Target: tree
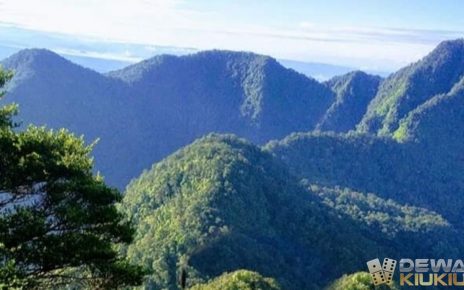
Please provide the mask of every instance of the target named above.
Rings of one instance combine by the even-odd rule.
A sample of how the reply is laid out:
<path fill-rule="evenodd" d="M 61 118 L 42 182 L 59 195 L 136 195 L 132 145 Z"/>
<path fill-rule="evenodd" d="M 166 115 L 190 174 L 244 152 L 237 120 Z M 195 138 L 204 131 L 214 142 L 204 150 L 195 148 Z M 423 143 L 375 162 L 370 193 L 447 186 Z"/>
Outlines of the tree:
<path fill-rule="evenodd" d="M 125 285 L 137 285 L 142 283 L 144 272 L 139 266 L 132 265 L 118 255 L 117 244 L 126 244 L 131 242 L 134 231 L 121 213 L 117 211 L 115 204 L 121 199 L 121 194 L 116 190 L 105 185 L 101 177 L 92 173 L 93 161 L 90 155 L 93 145 L 87 146 L 82 137 L 78 138 L 64 129 L 57 131 L 31 126 L 24 130 L 19 130 L 12 120 L 17 111 L 16 105 L 9 105 L 0 109 L 0 287 L 49 288 L 53 286 L 72 284 L 90 285 L 94 288 L 115 288 Z M 0 69 L 0 87 L 1 89 L 13 75 Z"/>
<path fill-rule="evenodd" d="M 282 289 L 276 280 L 272 278 L 267 278 L 262 276 L 258 273 L 246 270 L 238 270 L 231 273 L 224 273 L 220 276 L 213 279 L 205 284 L 198 284 L 189 289 L 193 290 L 280 290 Z"/>
<path fill-rule="evenodd" d="M 375 286 L 369 273 L 365 272 L 359 272 L 349 275 L 344 275 L 338 279 L 326 288 L 326 290 L 399 290 L 398 286 L 394 283 L 389 285 L 383 284 L 384 285 Z"/>

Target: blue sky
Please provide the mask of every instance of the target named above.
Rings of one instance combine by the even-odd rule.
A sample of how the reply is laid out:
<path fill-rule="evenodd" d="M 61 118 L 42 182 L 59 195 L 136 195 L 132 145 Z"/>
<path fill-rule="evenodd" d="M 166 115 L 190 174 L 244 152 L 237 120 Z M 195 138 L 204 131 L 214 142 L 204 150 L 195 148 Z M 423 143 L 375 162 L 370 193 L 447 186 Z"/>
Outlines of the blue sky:
<path fill-rule="evenodd" d="M 114 42 L 118 43 L 214 49 L 247 50 L 287 59 L 329 63 L 374 70 L 394 70 L 422 57 L 442 40 L 464 37 L 464 1 L 454 0 L 345 0 L 312 1 L 308 0 L 262 0 L 252 1 L 236 0 L 232 1 L 218 0 L 56 0 L 0 0 L 0 26 L 16 27 L 15 37 L 20 38 L 31 31 L 40 31 L 50 35 L 63 35 L 77 42 L 83 39 L 90 39 L 97 42 Z M 130 50 L 124 53 L 105 51 L 115 58 L 138 58 Z M 46 40 L 39 38 L 33 44 L 40 47 L 46 46 Z M 6 38 L 0 30 L 0 38 Z"/>

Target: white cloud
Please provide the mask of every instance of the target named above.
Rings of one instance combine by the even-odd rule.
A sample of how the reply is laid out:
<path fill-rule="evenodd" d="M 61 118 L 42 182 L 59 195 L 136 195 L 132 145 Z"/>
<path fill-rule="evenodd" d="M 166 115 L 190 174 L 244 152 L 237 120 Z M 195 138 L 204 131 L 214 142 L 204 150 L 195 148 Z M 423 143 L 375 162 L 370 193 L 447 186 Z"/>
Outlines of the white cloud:
<path fill-rule="evenodd" d="M 254 24 L 231 21 L 234 15 L 221 15 L 213 12 L 197 11 L 185 9 L 185 0 L 0 0 L 0 13 L 2 22 L 37 30 L 63 33 L 78 36 L 92 37 L 102 40 L 107 40 L 154 45 L 163 45 L 209 49 L 216 48 L 238 50 L 247 50 L 271 55 L 280 58 L 329 62 L 373 69 L 385 69 L 392 70 L 417 59 L 426 54 L 442 39 L 458 37 L 462 32 L 417 30 L 344 26 L 340 27 L 328 27 L 309 22 L 289 24 L 284 27 L 271 27 L 262 23 Z"/>
<path fill-rule="evenodd" d="M 146 35 L 149 31 L 162 31 L 173 26 L 183 26 L 189 24 L 183 19 L 187 19 L 191 16 L 189 11 L 184 11 L 176 7 L 182 2 L 175 0 L 39 0 L 22 0 L 6 1 L 2 0 L 0 4 L 0 11 L 2 22 L 16 24 L 25 28 L 89 36 L 126 41 L 130 40 L 135 41 L 141 38 L 152 38 L 156 36 L 156 32 L 151 36 Z"/>
<path fill-rule="evenodd" d="M 64 55 L 72 56 L 85 57 L 100 59 L 109 60 L 114 60 L 126 62 L 131 63 L 135 63 L 144 59 L 133 55 L 128 52 L 126 53 L 99 52 L 91 51 L 86 51 L 64 48 L 52 48 L 53 51 L 59 54 Z"/>

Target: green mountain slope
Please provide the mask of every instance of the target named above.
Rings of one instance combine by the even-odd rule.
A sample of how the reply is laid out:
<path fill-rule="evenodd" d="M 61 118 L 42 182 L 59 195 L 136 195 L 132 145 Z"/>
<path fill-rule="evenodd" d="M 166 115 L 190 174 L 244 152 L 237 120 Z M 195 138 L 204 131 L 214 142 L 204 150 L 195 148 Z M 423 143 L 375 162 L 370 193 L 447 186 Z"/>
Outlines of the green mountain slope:
<path fill-rule="evenodd" d="M 390 254 L 399 257 L 425 255 L 435 256 L 450 255 L 457 257 L 464 244 L 461 242 L 462 231 L 435 212 L 423 208 L 402 204 L 390 199 L 384 199 L 373 193 L 367 193 L 357 192 L 347 188 L 331 187 L 323 187 L 311 184 L 310 189 L 322 199 L 324 203 L 341 216 L 351 220 L 356 224 L 358 230 L 373 238 L 378 244 L 393 249 Z"/>
<path fill-rule="evenodd" d="M 190 286 L 237 269 L 248 269 L 277 279 L 284 289 L 318 289 L 342 274 L 363 269 L 366 260 L 374 256 L 383 255 L 392 256 L 417 253 L 435 255 L 457 252 L 460 246 L 455 229 L 441 216 L 433 212 L 413 207 L 407 207 L 373 196 L 356 193 L 345 194 L 333 189 L 311 189 L 301 184 L 279 162 L 256 146 L 235 137 L 226 135 L 211 135 L 197 141 L 154 166 L 129 185 L 121 209 L 136 223 L 137 233 L 134 243 L 126 249 L 127 255 L 135 262 L 141 263 L 153 271 L 147 286 L 151 289 L 165 288 L 176 289 L 176 277 L 180 268 L 185 267 L 188 273 Z M 351 212 L 346 208 L 359 207 L 359 212 Z M 437 236 L 440 240 L 442 247 L 436 247 Z M 365 215 L 365 219 L 359 219 L 359 215 Z"/>
<path fill-rule="evenodd" d="M 379 78 L 356 71 L 323 84 L 285 68 L 272 58 L 251 53 L 220 51 L 208 51 L 179 57 L 166 55 L 158 56 L 118 71 L 103 75 L 76 65 L 51 52 L 44 50 L 25 50 L 1 62 L 5 67 L 15 70 L 16 75 L 10 87 L 8 101 L 17 101 L 21 107 L 20 119 L 27 123 L 45 124 L 53 128 L 65 127 L 85 136 L 89 142 L 101 138 L 95 150 L 96 166 L 106 177 L 108 182 L 122 188 L 142 170 L 196 139 L 211 132 L 233 133 L 257 143 L 264 143 L 270 140 L 282 138 L 293 132 L 315 130 L 345 132 L 354 128 L 356 123 L 361 120 L 358 129 L 363 132 L 395 134 L 398 139 L 408 132 L 397 131 L 401 120 L 436 96 L 449 93 L 464 74 L 463 56 L 464 40 L 443 42 L 429 55 L 422 60 L 401 70 L 382 82 L 376 96 L 372 99 L 379 82 Z"/>
<path fill-rule="evenodd" d="M 458 168 L 462 167 L 459 161 L 442 158 L 442 153 L 436 152 L 437 148 L 431 149 L 412 142 L 408 142 L 400 144 L 389 138 L 380 138 L 364 135 L 350 134 L 346 135 L 322 133 L 308 133 L 304 134 L 293 134 L 280 141 L 274 141 L 266 145 L 266 149 L 291 168 L 292 172 L 311 183 L 332 187 L 338 186 L 347 187 L 360 192 L 373 192 L 386 199 L 392 199 L 401 203 L 410 204 L 436 211 L 452 222 L 456 227 L 461 227 L 462 213 L 464 209 L 464 200 L 460 197 L 460 193 L 464 188 L 464 178 Z"/>
<path fill-rule="evenodd" d="M 367 107 L 376 94 L 381 81 L 381 77 L 369 75 L 360 71 L 355 71 L 344 75 L 335 77 L 325 83 L 336 93 L 336 100 L 329 108 L 320 122 L 317 126 L 317 129 L 324 131 L 346 132 L 355 129 L 358 124 L 366 113 Z"/>
<path fill-rule="evenodd" d="M 362 236 L 352 224 L 334 214 L 315 196 L 302 187 L 279 165 L 274 162 L 271 156 L 262 152 L 259 148 L 234 137 L 213 135 L 200 140 L 171 156 L 143 174 L 128 187 L 122 208 L 137 224 L 138 232 L 134 243 L 127 250 L 128 256 L 152 269 L 154 273 L 150 282 L 152 287 L 174 287 L 177 267 L 182 257 L 187 257 L 191 281 L 198 281 L 217 276 L 224 272 L 239 269 L 249 269 L 278 279 L 285 289 L 311 289 L 328 281 L 331 277 L 326 277 L 321 269 L 331 269 L 335 277 L 349 269 L 360 267 L 368 255 L 379 249 L 374 242 Z M 334 261 L 340 262 L 339 266 L 329 265 Z"/>
<path fill-rule="evenodd" d="M 441 153 L 445 151 L 449 153 L 457 153 L 461 151 L 464 138 L 462 127 L 464 123 L 464 76 L 453 88 L 448 94 L 442 94 L 436 96 L 409 113 L 407 117 L 403 119 L 398 130 L 395 132 L 394 137 L 398 140 L 403 142 L 410 141 L 418 142 Z"/>
<path fill-rule="evenodd" d="M 369 106 L 368 111 L 359 126 L 359 131 L 383 134 L 390 134 L 398 128 L 400 120 L 413 110 L 436 95 L 448 93 L 457 82 L 461 79 L 464 74 L 464 39 L 449 41 L 443 42 L 433 51 L 423 59 L 401 70 L 387 78 L 381 85 L 375 98 Z"/>
<path fill-rule="evenodd" d="M 434 171 L 437 177 L 442 179 L 451 185 L 450 190 L 454 192 L 456 199 L 453 203 L 462 204 L 460 194 L 464 189 L 464 179 L 462 173 L 464 170 L 463 155 L 464 149 L 464 132 L 463 128 L 464 120 L 464 77 L 451 91 L 450 93 L 436 96 L 413 111 L 405 118 L 401 121 L 399 129 L 394 132 L 394 137 L 401 141 L 399 142 L 416 144 L 416 154 L 421 155 L 423 159 L 429 160 L 428 165 L 428 171 Z M 444 192 L 435 191 L 438 195 Z"/>

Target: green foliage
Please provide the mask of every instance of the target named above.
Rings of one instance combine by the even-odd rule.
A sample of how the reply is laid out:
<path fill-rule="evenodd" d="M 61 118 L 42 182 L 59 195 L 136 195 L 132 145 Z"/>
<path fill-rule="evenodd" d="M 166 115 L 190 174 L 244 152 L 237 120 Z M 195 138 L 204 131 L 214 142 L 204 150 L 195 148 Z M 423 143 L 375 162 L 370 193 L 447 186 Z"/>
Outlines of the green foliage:
<path fill-rule="evenodd" d="M 372 136 L 355 134 L 341 135 L 325 133 L 309 133 L 305 134 L 293 134 L 280 141 L 270 142 L 265 148 L 290 167 L 294 174 L 307 179 L 309 183 L 332 187 L 337 186 L 350 188 L 356 191 L 374 193 L 383 198 L 391 199 L 404 204 L 410 204 L 434 210 L 456 226 L 460 224 L 461 216 L 460 210 L 464 205 L 464 200 L 455 199 L 456 189 L 462 188 L 464 180 L 460 169 L 462 165 L 456 157 L 459 153 L 459 142 L 449 142 L 445 150 L 438 147 L 434 148 L 413 142 L 398 143 L 388 138 L 377 138 Z M 448 127 L 453 131 L 459 135 L 457 128 Z M 427 180 L 427 186 L 423 186 L 423 180 Z M 430 133 L 429 138 L 433 139 L 434 135 Z"/>
<path fill-rule="evenodd" d="M 390 135 L 397 130 L 402 119 L 406 117 L 409 113 L 437 95 L 449 93 L 453 87 L 464 75 L 464 59 L 463 55 L 464 47 L 464 40 L 460 39 L 458 40 L 442 42 L 438 47 L 423 59 L 393 74 L 382 83 L 376 96 L 369 106 L 368 110 L 358 127 L 361 132 L 367 132 L 385 135 Z M 396 135 L 397 138 L 402 138 L 403 131 L 399 131 Z"/>
<path fill-rule="evenodd" d="M 392 238 L 400 238 L 408 232 L 423 232 L 428 233 L 437 230 L 449 230 L 450 225 L 443 217 L 435 213 L 425 209 L 406 205 L 402 205 L 390 199 L 386 200 L 371 193 L 366 194 L 350 190 L 346 188 L 331 188 L 312 185 L 311 190 L 320 196 L 328 206 L 332 207 L 339 213 L 348 215 L 353 219 L 359 222 L 375 229 L 375 232 L 384 234 Z"/>
<path fill-rule="evenodd" d="M 279 285 L 275 280 L 271 278 L 267 278 L 263 277 L 258 273 L 245 270 L 238 270 L 231 273 L 225 273 L 218 277 L 213 279 L 205 284 L 198 284 L 190 288 L 190 290 L 280 290 L 282 289 Z"/>
<path fill-rule="evenodd" d="M 355 128 L 365 114 L 369 103 L 373 99 L 377 92 L 381 79 L 380 77 L 369 75 L 360 71 L 355 71 L 341 76 L 335 77 L 326 83 L 336 94 L 336 100 L 327 111 L 322 119 L 318 124 L 316 128 L 325 131 L 346 132 Z"/>
<path fill-rule="evenodd" d="M 310 185 L 312 191 L 322 198 L 323 202 L 334 210 L 342 217 L 353 220 L 356 224 L 358 230 L 376 237 L 378 242 L 390 250 L 384 254 L 398 257 L 426 255 L 435 256 L 458 256 L 464 245 L 459 238 L 462 234 L 459 225 L 454 226 L 437 213 L 426 209 L 402 204 L 390 199 L 386 200 L 374 194 L 357 192 L 346 188 L 333 188 Z"/>
<path fill-rule="evenodd" d="M 17 106 L 13 104 L 14 105 L 9 105 L 2 107 L 0 107 L 0 128 L 7 128 L 13 126 L 13 124 L 12 117 L 16 114 L 17 110 Z M 11 80 L 12 76 L 13 76 L 11 72 L 4 70 L 0 65 L 0 88 L 3 88 L 6 84 L 7 82 Z M 5 93 L 6 92 L 0 91 L 0 99 L 4 97 Z"/>
<path fill-rule="evenodd" d="M 460 210 L 464 205 L 464 201 L 456 196 L 456 190 L 462 188 L 463 178 L 460 168 L 460 163 L 443 157 L 445 153 L 427 154 L 420 145 L 413 143 L 400 144 L 388 139 L 357 135 L 313 134 L 295 134 L 279 142 L 272 142 L 266 146 L 266 150 L 272 153 L 291 168 L 292 172 L 310 184 L 320 185 L 319 193 L 328 205 L 357 221 L 360 228 L 365 228 L 395 248 L 391 253 L 395 255 L 417 253 L 417 255 L 444 256 L 458 256 L 464 245 L 458 237 L 462 235 L 462 214 Z M 336 189 L 343 186 L 350 190 Z M 427 187 L 422 181 L 427 180 Z"/>
<path fill-rule="evenodd" d="M 411 112 L 401 121 L 399 129 L 395 132 L 395 136 L 403 142 L 410 141 L 416 142 L 430 150 L 436 151 L 442 158 L 444 152 L 441 152 L 440 147 L 446 145 L 447 149 L 446 151 L 457 158 L 462 148 L 462 140 L 464 140 L 461 128 L 464 115 L 462 108 L 463 104 L 464 88 L 464 76 L 460 82 L 455 85 L 450 93 L 438 95 L 434 97 Z M 450 162 L 450 157 L 445 159 Z"/>
<path fill-rule="evenodd" d="M 232 136 L 210 135 L 179 151 L 144 173 L 129 185 L 121 207 L 136 224 L 137 232 L 134 242 L 127 249 L 127 254 L 131 261 L 143 264 L 153 272 L 147 285 L 148 289 L 177 289 L 177 275 L 183 259 L 189 276 L 188 283 L 192 285 L 229 271 L 244 268 L 276 278 L 285 289 L 316 289 L 344 272 L 359 269 L 372 256 L 384 249 L 383 244 L 373 240 L 373 235 L 364 235 L 357 229 L 356 222 L 335 212 L 316 195 L 312 194 L 288 173 L 286 169 L 258 147 Z M 320 269 L 332 268 L 328 276 Z"/>
<path fill-rule="evenodd" d="M 334 282 L 325 289 L 328 290 L 386 290 L 390 289 L 391 290 L 395 290 L 399 289 L 397 285 L 394 284 L 390 285 L 386 285 L 374 286 L 372 279 L 370 274 L 365 272 L 360 272 L 349 275 L 345 275 Z"/>
<path fill-rule="evenodd" d="M 31 126 L 23 131 L 13 131 L 12 124 L 8 120 L 9 116 L 5 114 L 4 125 L 0 129 L 0 272 L 2 287 L 47 288 L 61 284 L 77 283 L 81 281 L 92 281 L 100 287 L 107 288 L 115 286 L 138 284 L 142 282 L 143 272 L 140 267 L 130 265 L 118 255 L 114 247 L 118 244 L 128 243 L 132 240 L 133 230 L 129 224 L 123 220 L 123 215 L 117 211 L 115 203 L 121 200 L 120 193 L 104 184 L 101 178 L 92 174 L 93 161 L 89 156 L 92 146 L 86 146 L 82 138 L 77 138 L 66 130 L 54 131 Z M 9 74 L 0 73 L 3 78 Z M 82 277 L 83 272 L 88 274 Z"/>

